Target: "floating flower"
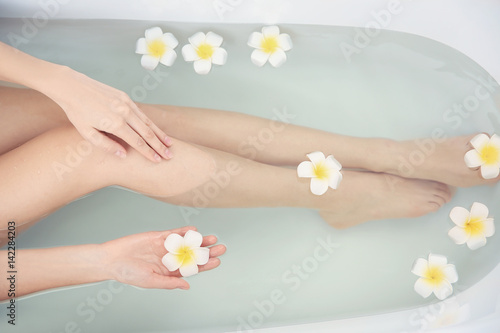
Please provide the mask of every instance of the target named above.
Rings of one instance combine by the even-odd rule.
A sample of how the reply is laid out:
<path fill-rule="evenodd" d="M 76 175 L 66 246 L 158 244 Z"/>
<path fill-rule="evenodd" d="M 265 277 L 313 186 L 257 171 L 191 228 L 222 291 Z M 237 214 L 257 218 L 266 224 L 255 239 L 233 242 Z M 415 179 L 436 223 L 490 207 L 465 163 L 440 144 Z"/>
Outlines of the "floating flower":
<path fill-rule="evenodd" d="M 254 64 L 260 67 L 264 65 L 269 59 L 269 63 L 274 67 L 279 67 L 286 61 L 287 57 L 285 52 L 291 49 L 293 45 L 290 36 L 287 34 L 280 34 L 279 27 L 275 26 L 262 27 L 262 33 L 258 32 L 253 32 L 250 36 L 247 44 L 255 49 L 251 55 L 251 59 Z"/>
<path fill-rule="evenodd" d="M 173 50 L 178 46 L 178 41 L 172 33 L 167 33 L 163 34 L 162 29 L 158 27 L 153 27 L 145 31 L 145 38 L 140 38 L 136 44 L 136 53 L 143 55 L 141 59 L 141 65 L 148 70 L 154 70 L 160 62 L 161 63 L 167 66 L 171 66 L 177 58 L 177 53 Z"/>
<path fill-rule="evenodd" d="M 453 288 L 451 284 L 456 282 L 458 278 L 455 266 L 451 264 L 447 264 L 447 257 L 440 255 L 429 254 L 428 259 L 418 258 L 415 262 L 411 271 L 411 272 L 420 277 L 416 282 L 413 289 L 419 294 L 425 298 L 431 295 L 430 294 L 434 293 L 438 299 L 443 300 L 453 293 Z"/>
<path fill-rule="evenodd" d="M 486 238 L 491 236 L 495 233 L 494 219 L 488 217 L 489 211 L 487 207 L 483 204 L 475 201 L 472 205 L 470 212 L 466 209 L 462 207 L 454 207 L 449 214 L 451 220 L 457 225 L 450 230 L 448 234 L 453 241 L 457 244 L 462 244 L 467 243 L 467 246 L 472 250 L 482 247 L 486 244 Z"/>
<path fill-rule="evenodd" d="M 306 155 L 311 161 L 305 161 L 300 163 L 297 169 L 298 176 L 304 178 L 311 178 L 310 188 L 312 193 L 316 195 L 321 195 L 325 193 L 329 187 L 336 189 L 342 179 L 342 175 L 340 171 L 342 167 L 340 163 L 331 155 L 325 158 L 325 155 L 321 152 L 314 152 Z"/>
<path fill-rule="evenodd" d="M 470 142 L 474 149 L 467 152 L 464 157 L 466 165 L 470 168 L 475 168 L 480 167 L 482 177 L 485 179 L 495 179 L 500 173 L 500 137 L 495 134 L 490 138 L 485 134 L 482 133 L 475 136 Z"/>
<path fill-rule="evenodd" d="M 210 72 L 212 64 L 219 65 L 225 65 L 227 58 L 227 51 L 219 46 L 224 42 L 222 37 L 212 32 L 208 32 L 206 35 L 202 32 L 198 32 L 188 39 L 190 44 L 186 44 L 182 49 L 182 54 L 186 62 L 194 61 L 194 69 L 197 74 L 206 74 Z"/>
<path fill-rule="evenodd" d="M 183 237 L 177 234 L 170 234 L 165 240 L 164 245 L 168 252 L 162 259 L 162 262 L 167 268 L 171 272 L 179 269 L 180 274 L 185 277 L 193 275 L 198 273 L 198 265 L 203 265 L 207 263 L 209 258 L 209 249 L 205 247 L 200 247 L 203 239 L 202 234 L 189 229 Z"/>

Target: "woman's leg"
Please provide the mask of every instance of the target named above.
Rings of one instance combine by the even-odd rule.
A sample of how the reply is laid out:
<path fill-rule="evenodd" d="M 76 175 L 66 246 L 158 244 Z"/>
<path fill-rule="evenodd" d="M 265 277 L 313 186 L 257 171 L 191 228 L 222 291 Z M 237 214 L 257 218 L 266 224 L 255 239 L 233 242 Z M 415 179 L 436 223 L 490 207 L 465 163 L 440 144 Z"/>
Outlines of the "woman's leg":
<path fill-rule="evenodd" d="M 126 160 L 104 152 L 86 142 L 72 126 L 65 126 L 47 132 L 0 157 L 0 181 L 2 188 L 0 195 L 0 229 L 5 229 L 8 221 L 16 221 L 18 225 L 32 222 L 77 198 L 100 188 L 111 185 L 119 185 L 170 203 L 192 206 L 223 207 L 274 207 L 279 206 L 302 207 L 319 209 L 328 222 L 337 227 L 345 227 L 369 220 L 386 218 L 419 216 L 436 210 L 450 199 L 450 192 L 447 186 L 436 182 L 400 179 L 400 185 L 394 188 L 389 187 L 386 177 L 381 174 L 345 171 L 343 181 L 338 190 L 329 190 L 325 196 L 316 196 L 310 193 L 308 179 L 298 179 L 295 170 L 263 164 L 223 152 L 204 147 L 199 148 L 175 139 L 172 149 L 175 159 L 158 163 L 151 163 L 129 147 Z M 208 195 L 208 200 L 200 204 L 199 197 L 200 191 Z"/>

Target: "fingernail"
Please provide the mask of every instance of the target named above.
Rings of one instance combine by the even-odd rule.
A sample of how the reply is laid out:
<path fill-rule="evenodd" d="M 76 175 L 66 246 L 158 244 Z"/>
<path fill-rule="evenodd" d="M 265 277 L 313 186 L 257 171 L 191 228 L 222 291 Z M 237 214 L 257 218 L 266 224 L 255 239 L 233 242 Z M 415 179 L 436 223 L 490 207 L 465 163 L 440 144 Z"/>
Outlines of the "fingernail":
<path fill-rule="evenodd" d="M 172 152 L 168 149 L 166 149 L 165 152 L 165 154 L 169 159 L 173 157 L 173 156 Z"/>
<path fill-rule="evenodd" d="M 166 138 L 165 136 L 164 142 L 167 144 L 165 145 L 170 145 L 172 144 L 172 140 L 167 136 Z"/>
<path fill-rule="evenodd" d="M 115 153 L 115 155 L 116 155 L 121 158 L 125 158 L 126 157 L 126 153 L 125 152 L 121 150 L 117 150 Z"/>
<path fill-rule="evenodd" d="M 158 162 L 162 161 L 161 160 L 161 157 L 156 153 L 155 152 L 154 159 Z"/>

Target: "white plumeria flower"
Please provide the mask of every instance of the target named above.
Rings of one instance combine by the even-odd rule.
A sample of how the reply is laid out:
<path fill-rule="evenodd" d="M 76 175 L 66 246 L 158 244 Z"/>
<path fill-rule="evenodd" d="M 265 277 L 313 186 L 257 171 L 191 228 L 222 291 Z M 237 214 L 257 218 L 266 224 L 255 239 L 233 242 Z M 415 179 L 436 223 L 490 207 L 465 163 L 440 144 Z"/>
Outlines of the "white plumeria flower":
<path fill-rule="evenodd" d="M 304 178 L 311 178 L 310 188 L 312 193 L 316 195 L 321 195 L 325 193 L 329 187 L 336 190 L 342 179 L 342 175 L 340 171 L 342 168 L 341 164 L 331 155 L 325 158 L 325 155 L 321 152 L 313 152 L 306 155 L 311 161 L 305 161 L 300 163 L 297 169 L 298 176 Z"/>
<path fill-rule="evenodd" d="M 486 244 L 486 237 L 492 236 L 495 232 L 494 219 L 488 217 L 489 213 L 487 206 L 478 202 L 473 202 L 470 212 L 466 209 L 462 207 L 454 207 L 449 214 L 451 220 L 457 225 L 450 230 L 448 234 L 453 241 L 457 244 L 462 244 L 467 243 L 467 246 L 472 250 L 478 249 Z"/>
<path fill-rule="evenodd" d="M 205 247 L 200 247 L 203 239 L 202 234 L 189 229 L 183 237 L 178 234 L 170 234 L 166 239 L 164 245 L 168 252 L 162 259 L 162 263 L 166 266 L 168 270 L 172 272 L 178 269 L 181 275 L 185 277 L 193 275 L 198 273 L 198 265 L 203 265 L 207 263 L 209 259 L 209 249 Z"/>
<path fill-rule="evenodd" d="M 464 157 L 466 165 L 470 168 L 475 168 L 480 167 L 482 177 L 485 179 L 493 179 L 499 176 L 500 172 L 500 137 L 494 134 L 490 138 L 485 134 L 482 133 L 475 136 L 470 142 L 474 149 L 467 152 Z"/>
<path fill-rule="evenodd" d="M 280 34 L 279 27 L 275 26 L 262 27 L 262 33 L 258 32 L 253 32 L 250 36 L 247 44 L 251 47 L 255 48 L 251 55 L 251 59 L 254 64 L 260 67 L 264 65 L 269 59 L 269 63 L 274 67 L 279 67 L 286 61 L 287 57 L 285 52 L 291 49 L 293 45 L 290 36 L 287 34 Z"/>
<path fill-rule="evenodd" d="M 411 271 L 411 272 L 420 277 L 414 285 L 414 289 L 417 293 L 426 298 L 433 293 L 440 300 L 447 298 L 453 291 L 452 283 L 458 282 L 458 277 L 455 266 L 451 264 L 447 264 L 447 258 L 441 255 L 429 254 L 428 259 L 418 258 L 415 262 Z"/>
<path fill-rule="evenodd" d="M 154 70 L 160 62 L 161 63 L 167 66 L 171 66 L 177 58 L 177 53 L 173 50 L 178 46 L 178 41 L 172 33 L 163 33 L 161 28 L 156 27 L 145 30 L 145 38 L 140 38 L 136 44 L 136 53 L 143 55 L 141 59 L 141 65 L 148 70 Z"/>
<path fill-rule="evenodd" d="M 212 32 L 208 32 L 206 35 L 202 32 L 198 32 L 188 39 L 190 44 L 186 44 L 182 49 L 182 54 L 186 62 L 194 61 L 194 69 L 197 74 L 206 74 L 210 72 L 212 64 L 219 65 L 225 65 L 227 58 L 227 54 L 226 50 L 220 47 L 223 41 L 222 37 Z"/>

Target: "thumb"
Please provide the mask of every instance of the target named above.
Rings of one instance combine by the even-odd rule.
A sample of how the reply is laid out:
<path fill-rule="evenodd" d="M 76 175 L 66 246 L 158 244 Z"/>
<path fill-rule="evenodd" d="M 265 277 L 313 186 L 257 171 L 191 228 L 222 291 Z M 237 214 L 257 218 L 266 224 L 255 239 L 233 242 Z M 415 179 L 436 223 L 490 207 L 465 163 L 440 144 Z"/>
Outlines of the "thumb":
<path fill-rule="evenodd" d="M 114 154 L 122 158 L 126 158 L 126 151 L 124 147 L 120 144 L 114 140 L 110 138 L 101 132 L 97 130 L 93 129 L 87 136 L 84 136 L 87 141 L 109 153 Z"/>

